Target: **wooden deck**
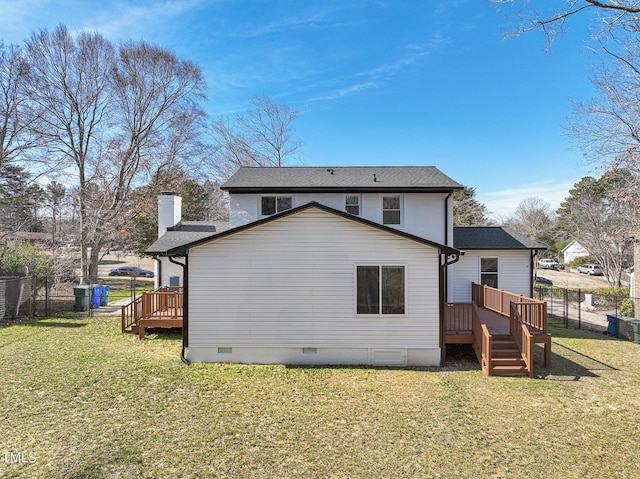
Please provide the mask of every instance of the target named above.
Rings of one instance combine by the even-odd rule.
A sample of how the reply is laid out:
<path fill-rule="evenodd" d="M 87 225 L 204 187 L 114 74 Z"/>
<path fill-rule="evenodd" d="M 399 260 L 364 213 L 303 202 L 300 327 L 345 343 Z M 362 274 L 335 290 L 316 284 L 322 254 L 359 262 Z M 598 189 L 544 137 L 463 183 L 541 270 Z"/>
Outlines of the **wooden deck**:
<path fill-rule="evenodd" d="M 545 367 L 550 367 L 551 359 L 551 338 L 547 331 L 547 320 L 546 303 L 485 286 L 472 284 L 472 302 L 464 303 L 447 303 L 445 307 L 445 344 L 472 344 L 484 372 L 489 375 L 533 375 L 533 348 L 536 343 L 544 343 L 545 355 Z"/>
<path fill-rule="evenodd" d="M 182 328 L 183 324 L 183 292 L 181 287 L 162 287 L 156 291 L 144 293 L 129 304 L 122 307 L 122 332 L 127 333 L 138 334 L 140 339 L 144 338 L 147 328 Z"/>

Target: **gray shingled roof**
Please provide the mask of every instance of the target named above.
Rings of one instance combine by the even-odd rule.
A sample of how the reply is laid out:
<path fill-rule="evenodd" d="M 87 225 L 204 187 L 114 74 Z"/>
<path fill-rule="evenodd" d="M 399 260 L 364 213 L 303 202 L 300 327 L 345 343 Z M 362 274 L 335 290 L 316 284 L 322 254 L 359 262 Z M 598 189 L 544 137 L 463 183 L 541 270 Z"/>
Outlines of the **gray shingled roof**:
<path fill-rule="evenodd" d="M 376 191 L 391 189 L 401 191 L 446 191 L 464 188 L 433 166 L 419 166 L 397 167 L 382 166 L 378 167 L 241 167 L 221 188 L 230 192 L 253 191 Z"/>
<path fill-rule="evenodd" d="M 548 249 L 545 245 L 529 238 L 513 230 L 506 227 L 454 227 L 454 247 L 461 250 L 476 249 Z"/>
<path fill-rule="evenodd" d="M 202 221 L 186 222 L 179 223 L 173 227 L 168 229 L 167 232 L 146 249 L 145 253 L 149 255 L 164 255 L 168 250 L 209 237 L 226 230 L 229 228 L 228 222 L 222 221 Z"/>

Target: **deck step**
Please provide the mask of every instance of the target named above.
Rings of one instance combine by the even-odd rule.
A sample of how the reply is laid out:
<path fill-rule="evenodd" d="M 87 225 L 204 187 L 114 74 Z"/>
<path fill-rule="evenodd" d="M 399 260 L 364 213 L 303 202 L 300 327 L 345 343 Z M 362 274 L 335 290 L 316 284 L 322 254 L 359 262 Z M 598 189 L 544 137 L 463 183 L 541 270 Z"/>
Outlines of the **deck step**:
<path fill-rule="evenodd" d="M 517 358 L 497 358 L 493 357 L 492 360 L 492 364 L 495 368 L 495 366 L 525 366 L 525 364 L 521 357 Z"/>
<path fill-rule="evenodd" d="M 493 339 L 492 342 L 492 349 L 517 349 L 517 347 L 516 342 L 512 339 L 506 340 L 497 340 Z"/>
<path fill-rule="evenodd" d="M 521 358 L 521 354 L 519 350 L 515 348 L 497 348 L 499 349 L 493 348 L 492 351 L 492 358 Z"/>
<path fill-rule="evenodd" d="M 510 366 L 504 365 L 498 366 L 494 365 L 492 368 L 492 375 L 501 376 L 524 376 L 528 375 L 528 373 L 525 366 Z"/>

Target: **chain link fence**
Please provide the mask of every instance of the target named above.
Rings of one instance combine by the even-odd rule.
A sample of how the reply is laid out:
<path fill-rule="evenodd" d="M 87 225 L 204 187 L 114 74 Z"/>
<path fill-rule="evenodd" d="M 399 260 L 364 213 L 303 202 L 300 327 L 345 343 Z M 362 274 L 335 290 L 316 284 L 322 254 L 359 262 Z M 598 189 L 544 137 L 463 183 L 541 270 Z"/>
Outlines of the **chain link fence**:
<path fill-rule="evenodd" d="M 579 289 L 570 289 L 554 287 L 536 286 L 534 294 L 535 298 L 547 302 L 548 317 L 561 322 L 566 327 L 574 327 L 580 329 L 589 329 L 597 331 L 606 331 L 608 327 L 607 315 L 618 316 L 633 316 L 633 309 L 629 310 L 629 304 L 633 304 L 633 298 L 623 295 L 595 293 Z"/>
<path fill-rule="evenodd" d="M 33 278 L 31 293 L 31 314 L 38 316 L 53 316 L 70 313 L 81 315 L 92 316 L 106 306 L 117 304 L 125 304 L 131 301 L 142 292 L 153 290 L 153 279 L 140 278 L 135 276 L 127 277 L 92 277 L 89 285 L 80 285 L 77 279 L 64 275 Z"/>
<path fill-rule="evenodd" d="M 0 321 L 5 322 L 15 321 L 21 318 L 30 316 L 31 312 L 32 286 L 32 277 L 6 276 L 8 277 L 0 277 Z"/>

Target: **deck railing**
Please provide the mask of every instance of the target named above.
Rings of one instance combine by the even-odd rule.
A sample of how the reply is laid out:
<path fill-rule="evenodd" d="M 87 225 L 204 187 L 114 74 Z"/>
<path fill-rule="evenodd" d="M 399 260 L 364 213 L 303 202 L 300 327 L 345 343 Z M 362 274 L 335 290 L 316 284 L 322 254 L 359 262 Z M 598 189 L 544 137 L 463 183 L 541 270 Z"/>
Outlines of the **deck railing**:
<path fill-rule="evenodd" d="M 474 342 L 474 346 L 478 352 L 482 370 L 487 374 L 491 376 L 492 364 L 492 336 L 489 332 L 486 325 L 481 322 L 474 307 L 472 307 L 472 318 Z"/>
<path fill-rule="evenodd" d="M 174 318 L 182 316 L 183 300 L 183 291 L 182 287 L 170 287 L 164 286 L 153 292 L 144 292 L 140 296 L 130 303 L 122 307 L 122 332 L 133 325 L 139 323 L 139 320 L 152 315 L 161 318 Z"/>
<path fill-rule="evenodd" d="M 445 333 L 471 332 L 473 328 L 473 303 L 459 303 L 447 302 L 445 305 Z"/>
<path fill-rule="evenodd" d="M 533 354 L 534 342 L 533 335 L 531 334 L 520 313 L 520 306 L 527 306 L 531 303 L 511 303 L 509 320 L 510 324 L 510 332 L 513 337 L 522 356 L 527 372 L 531 378 L 533 375 Z"/>
<path fill-rule="evenodd" d="M 519 311 L 522 320 L 526 325 L 539 330 L 545 333 L 547 332 L 547 313 L 546 302 L 540 301 L 521 295 L 483 285 L 472 283 L 472 299 L 477 305 L 498 313 L 506 317 L 510 316 L 511 303 L 515 303 L 521 305 Z"/>

